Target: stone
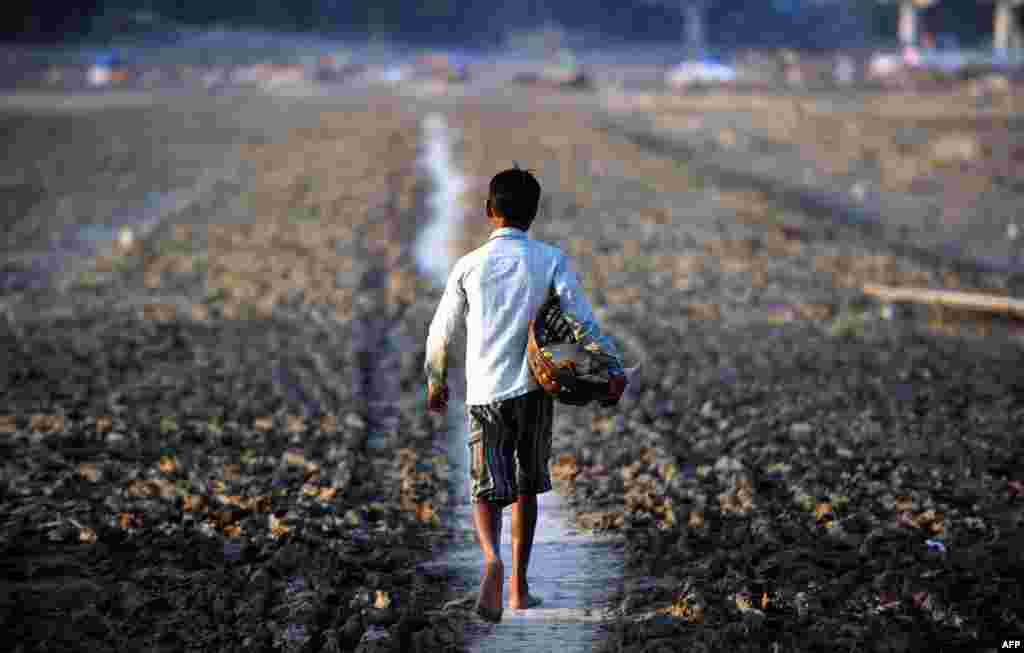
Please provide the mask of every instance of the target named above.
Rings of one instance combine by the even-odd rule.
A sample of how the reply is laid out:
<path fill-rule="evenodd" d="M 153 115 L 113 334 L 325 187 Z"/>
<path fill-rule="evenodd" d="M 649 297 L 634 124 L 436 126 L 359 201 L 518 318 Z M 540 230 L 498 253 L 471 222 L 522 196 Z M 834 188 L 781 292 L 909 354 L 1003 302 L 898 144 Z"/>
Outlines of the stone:
<path fill-rule="evenodd" d="M 117 595 L 121 598 L 118 602 L 121 613 L 126 617 L 130 617 L 136 613 L 146 602 L 145 598 L 135 585 L 125 582 L 119 583 Z"/>
<path fill-rule="evenodd" d="M 460 631 L 457 631 L 453 622 L 442 620 L 434 623 L 434 637 L 441 646 L 442 650 L 452 647 L 460 642 Z"/>
<path fill-rule="evenodd" d="M 360 641 L 366 629 L 360 614 L 353 614 L 346 620 L 339 633 L 341 640 L 347 644 L 346 648 L 353 646 Z"/>
<path fill-rule="evenodd" d="M 101 638 L 106 636 L 111 630 L 111 625 L 109 620 L 103 615 L 90 608 L 74 615 L 71 628 L 73 632 L 81 633 L 96 638 Z"/>
<path fill-rule="evenodd" d="M 679 649 L 673 638 L 669 637 L 651 640 L 644 643 L 642 649 L 641 649 L 643 653 L 676 653 Z"/>
<path fill-rule="evenodd" d="M 716 473 L 725 474 L 740 472 L 744 470 L 744 465 L 738 459 L 726 456 L 723 456 L 717 459 L 713 467 Z"/>
<path fill-rule="evenodd" d="M 269 589 L 271 582 L 270 575 L 264 567 L 258 567 L 251 575 L 249 579 L 250 586 L 254 589 L 259 590 L 265 590 Z"/>
<path fill-rule="evenodd" d="M 440 644 L 433 629 L 428 627 L 413 633 L 410 639 L 410 653 L 430 653 L 440 649 Z"/>
<path fill-rule="evenodd" d="M 640 601 L 637 596 L 630 594 L 625 597 L 620 604 L 619 608 L 620 612 L 627 615 L 632 613 L 637 607 Z"/>
<path fill-rule="evenodd" d="M 324 631 L 322 636 L 323 642 L 319 653 L 342 653 L 343 649 L 341 641 L 341 636 L 336 630 L 328 628 Z"/>
<path fill-rule="evenodd" d="M 811 424 L 804 422 L 799 422 L 790 426 L 790 434 L 793 439 L 798 442 L 808 442 L 813 431 L 813 428 Z"/>
<path fill-rule="evenodd" d="M 374 605 L 375 599 L 375 592 L 364 587 L 361 587 L 357 589 L 349 603 L 349 607 L 356 610 L 364 609 Z"/>
<path fill-rule="evenodd" d="M 356 649 L 356 653 L 394 653 L 398 651 L 400 642 L 394 637 L 390 631 L 379 626 L 370 626 L 363 634 Z"/>
<path fill-rule="evenodd" d="M 940 137 L 933 142 L 931 148 L 931 157 L 934 162 L 941 164 L 975 160 L 981 155 L 981 146 L 975 137 L 962 134 L 947 134 Z"/>
<path fill-rule="evenodd" d="M 271 565 L 274 570 L 281 575 L 286 575 L 298 567 L 303 557 L 303 552 L 294 543 L 289 543 L 279 549 L 274 555 L 271 561 Z"/>
<path fill-rule="evenodd" d="M 649 639 L 657 639 L 670 637 L 677 632 L 677 620 L 671 617 L 665 616 L 659 616 L 647 620 L 644 624 L 645 637 Z"/>
<path fill-rule="evenodd" d="M 749 633 L 752 635 L 758 633 L 762 628 L 764 624 L 766 616 L 764 612 L 755 608 L 754 608 L 743 611 L 742 617 L 744 625 Z"/>

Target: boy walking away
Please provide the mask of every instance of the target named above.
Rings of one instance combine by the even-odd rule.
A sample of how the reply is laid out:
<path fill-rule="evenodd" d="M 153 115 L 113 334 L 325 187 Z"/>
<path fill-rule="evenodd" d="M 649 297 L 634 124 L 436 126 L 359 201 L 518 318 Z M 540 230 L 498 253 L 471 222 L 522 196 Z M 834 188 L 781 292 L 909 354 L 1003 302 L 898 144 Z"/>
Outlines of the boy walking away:
<path fill-rule="evenodd" d="M 526 234 L 536 215 L 542 187 L 530 172 L 516 168 L 498 173 L 490 182 L 485 214 L 495 229 L 485 244 L 460 259 L 451 271 L 443 295 L 429 329 L 425 369 L 428 380 L 427 410 L 444 414 L 448 400 L 447 374 L 448 346 L 460 320 L 466 321 L 466 401 L 468 417 L 474 527 L 485 560 L 476 611 L 487 621 L 500 621 L 503 610 L 504 567 L 500 555 L 500 534 L 503 508 L 512 505 L 512 572 L 509 581 L 508 608 L 521 609 L 539 605 L 541 600 L 529 594 L 527 572 L 537 519 L 537 495 L 552 490 L 549 468 L 554 400 L 534 379 L 526 356 L 530 321 L 553 290 L 580 346 L 610 357 L 607 403 L 617 403 L 627 386 L 621 359 L 613 343 L 601 333 L 569 260 L 559 249 L 531 238 Z"/>

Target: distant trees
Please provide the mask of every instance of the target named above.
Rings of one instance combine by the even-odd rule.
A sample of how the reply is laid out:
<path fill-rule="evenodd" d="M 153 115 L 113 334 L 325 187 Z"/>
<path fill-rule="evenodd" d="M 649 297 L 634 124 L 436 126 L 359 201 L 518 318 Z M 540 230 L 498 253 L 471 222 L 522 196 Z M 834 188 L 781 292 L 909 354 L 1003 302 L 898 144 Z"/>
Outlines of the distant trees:
<path fill-rule="evenodd" d="M 374 0 L 368 3 L 345 0 L 225 0 L 186 3 L 174 0 L 10 0 L 2 4 L 9 14 L 0 24 L 0 39 L 28 41 L 71 41 L 87 33 L 97 17 L 106 29 L 119 13 L 128 16 L 143 9 L 177 23 L 200 27 L 217 24 L 364 37 L 375 35 L 426 45 L 501 45 L 510 33 L 535 30 L 546 24 L 562 25 L 569 34 L 584 32 L 601 36 L 595 42 L 614 40 L 680 43 L 680 56 L 699 56 L 709 49 L 764 48 L 827 49 L 896 41 L 900 0 L 632 0 L 520 0 L 516 2 L 483 3 L 464 0 Z M 991 34 L 996 0 L 940 0 L 932 6 L 914 10 L 920 28 L 955 34 L 960 42 L 971 43 Z M 1021 20 L 1021 9 L 1014 14 L 1004 9 L 1004 21 Z"/>
<path fill-rule="evenodd" d="M 0 16 L 0 40 L 8 41 L 48 42 L 61 40 L 69 36 L 74 38 L 80 36 L 88 27 L 88 19 L 102 8 L 103 0 L 82 0 L 71 3 L 54 0 L 8 0 L 2 4 L 3 12 Z"/>
<path fill-rule="evenodd" d="M 714 0 L 639 0 L 639 5 L 650 5 L 666 7 L 677 11 L 683 16 L 685 33 L 683 40 L 690 59 L 698 59 L 706 55 L 707 10 Z"/>
<path fill-rule="evenodd" d="M 636 0 L 636 6 L 656 5 L 668 8 L 674 7 L 688 25 L 681 41 L 690 53 L 702 51 L 710 46 L 727 50 L 750 47 L 785 47 L 797 49 L 829 49 L 839 47 L 859 47 L 915 41 L 925 29 L 933 35 L 946 34 L 963 44 L 978 45 L 986 42 L 992 32 L 994 7 L 998 2 L 1003 9 L 1005 23 L 1024 25 L 1024 10 L 1018 9 L 1013 13 L 1006 8 L 1011 4 L 1021 5 L 1022 0 L 771 0 L 760 2 L 745 0 Z"/>

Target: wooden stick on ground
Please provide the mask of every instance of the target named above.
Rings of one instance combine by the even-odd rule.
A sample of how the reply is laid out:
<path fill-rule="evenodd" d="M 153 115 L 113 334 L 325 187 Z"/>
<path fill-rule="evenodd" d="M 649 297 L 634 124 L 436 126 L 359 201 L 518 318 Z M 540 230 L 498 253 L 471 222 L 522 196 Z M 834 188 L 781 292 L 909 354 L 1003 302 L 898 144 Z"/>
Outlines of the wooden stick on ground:
<path fill-rule="evenodd" d="M 865 284 L 863 288 L 864 293 L 890 303 L 905 302 L 937 305 L 976 311 L 1011 315 L 1019 319 L 1024 319 L 1024 301 L 1000 296 L 956 291 L 884 286 L 875 284 Z"/>

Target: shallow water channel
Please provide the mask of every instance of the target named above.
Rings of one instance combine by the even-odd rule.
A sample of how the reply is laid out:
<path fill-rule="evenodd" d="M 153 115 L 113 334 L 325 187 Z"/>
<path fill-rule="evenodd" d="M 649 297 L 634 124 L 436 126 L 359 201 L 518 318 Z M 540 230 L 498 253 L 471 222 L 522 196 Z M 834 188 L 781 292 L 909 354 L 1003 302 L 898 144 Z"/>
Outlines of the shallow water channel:
<path fill-rule="evenodd" d="M 606 617 L 613 592 L 621 587 L 623 572 L 622 550 L 613 539 L 580 533 L 571 528 L 569 510 L 556 491 L 540 496 L 539 518 L 529 572 L 530 592 L 544 601 L 540 607 L 526 610 L 505 610 L 501 624 L 473 621 L 467 633 L 469 651 L 590 651 L 601 637 L 597 627 Z M 465 184 L 451 157 L 453 131 L 449 129 L 442 114 L 432 113 L 423 120 L 424 156 L 422 163 L 430 179 L 431 194 L 428 205 L 433 215 L 416 244 L 417 265 L 442 288 L 453 262 L 448 246 L 461 221 L 458 197 Z M 461 597 L 477 592 L 483 558 L 473 536 L 468 488 L 469 480 L 463 369 L 452 369 L 450 373 L 452 394 L 449 406 L 448 452 L 451 471 L 453 514 L 447 516 L 447 526 L 452 532 L 451 543 L 443 553 L 423 567 L 447 570 L 458 586 L 452 589 Z M 511 511 L 506 509 L 502 531 L 502 554 L 507 576 L 511 569 Z"/>

